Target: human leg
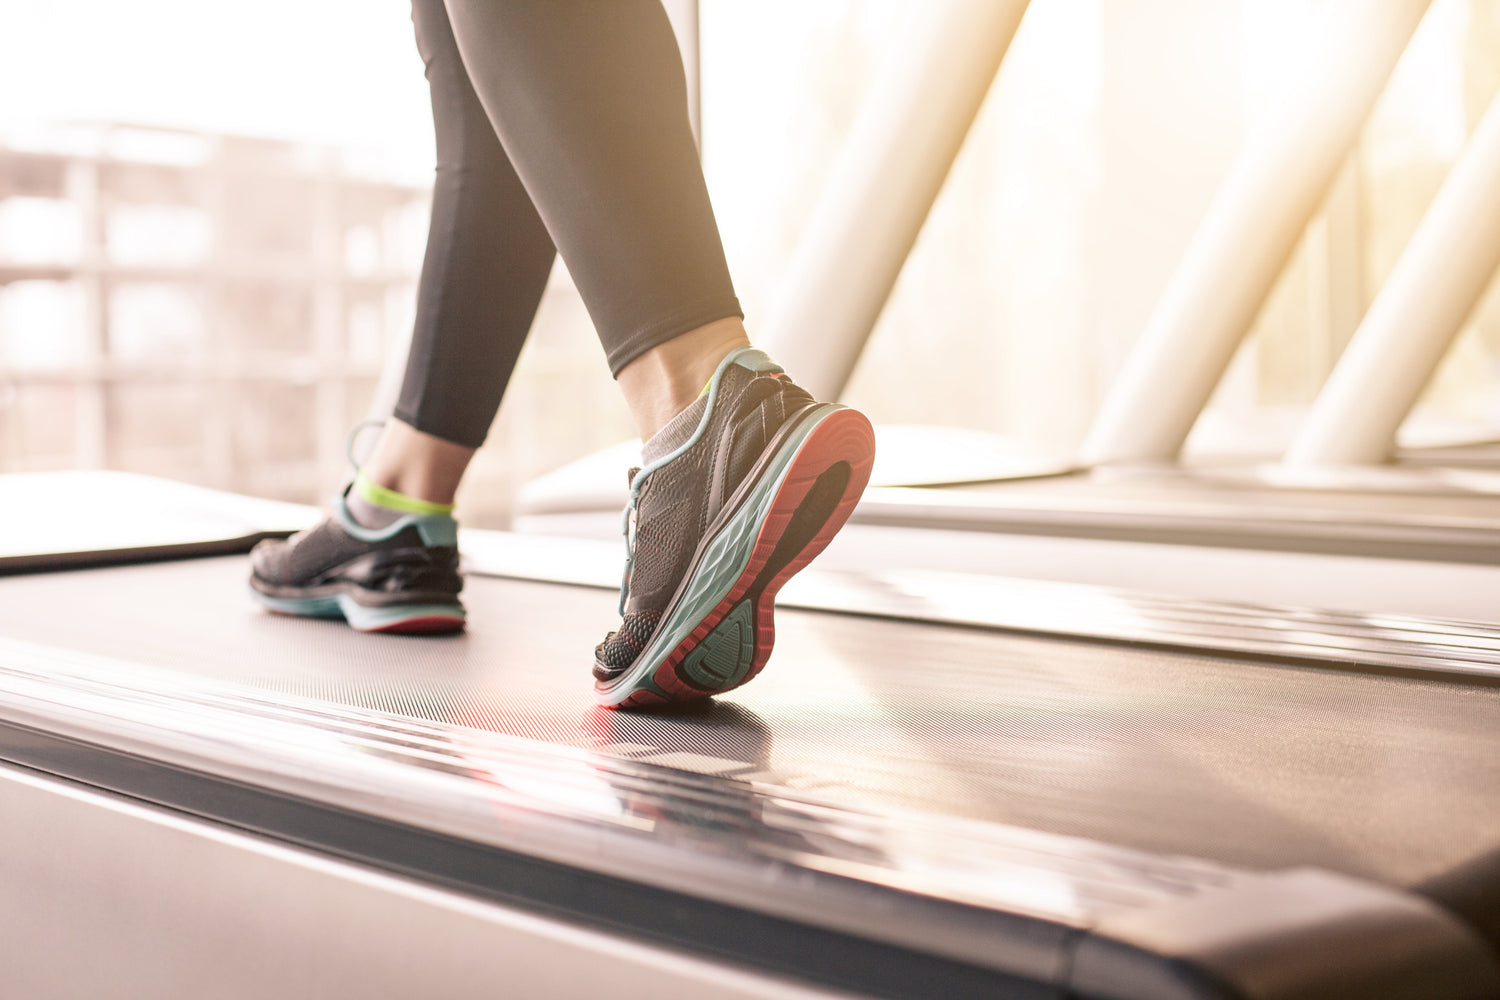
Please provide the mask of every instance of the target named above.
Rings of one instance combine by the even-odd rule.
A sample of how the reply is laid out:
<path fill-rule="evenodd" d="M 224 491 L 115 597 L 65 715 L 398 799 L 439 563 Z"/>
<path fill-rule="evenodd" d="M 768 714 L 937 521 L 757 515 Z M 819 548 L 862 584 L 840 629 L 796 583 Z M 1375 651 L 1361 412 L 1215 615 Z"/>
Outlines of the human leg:
<path fill-rule="evenodd" d="M 366 481 L 382 488 L 438 506 L 452 507 L 460 481 L 477 450 L 416 429 L 403 421 L 394 419 L 385 424 L 370 456 L 360 463 L 359 471 Z"/>
<path fill-rule="evenodd" d="M 394 412 L 397 419 L 420 432 L 469 448 L 477 448 L 485 437 L 540 302 L 555 255 L 551 238 L 492 128 L 464 68 L 442 0 L 413 0 L 413 23 L 431 92 L 437 159 L 428 241 L 418 290 L 417 315 L 405 376 Z"/>
<path fill-rule="evenodd" d="M 405 376 L 392 420 L 387 422 L 349 491 L 335 499 L 328 519 L 287 542 L 264 542 L 252 555 L 252 587 L 265 604 L 289 614 L 344 616 L 355 628 L 388 631 L 452 631 L 464 625 L 451 504 L 460 479 L 488 430 L 540 300 L 555 253 L 546 230 L 503 151 L 465 74 L 441 0 L 413 0 L 413 22 L 432 96 L 437 155 L 431 224 L 418 295 L 417 316 Z"/>
<path fill-rule="evenodd" d="M 593 322 L 614 376 L 652 348 L 719 321 L 743 318 L 727 267 L 687 115 L 686 84 L 674 35 L 658 0 L 507 0 L 448 0 L 448 11 L 469 78 L 503 146 L 565 261 Z"/>
<path fill-rule="evenodd" d="M 778 587 L 824 547 L 852 511 L 870 471 L 874 440 L 864 417 L 837 405 L 817 403 L 764 354 L 749 348 L 687 121 L 685 83 L 671 29 L 657 0 L 506 2 L 447 0 L 458 45 L 476 91 L 574 278 L 645 442 L 644 467 L 633 475 L 626 523 L 628 558 L 621 599 L 622 625 L 596 649 L 596 695 L 603 705 L 637 706 L 709 695 L 741 685 L 763 667 L 774 639 L 771 610 Z"/>
<path fill-rule="evenodd" d="M 751 345 L 742 322 L 738 317 L 725 317 L 656 345 L 637 356 L 620 370 L 617 380 L 643 440 L 651 438 L 699 397 L 721 360 L 733 350 Z"/>

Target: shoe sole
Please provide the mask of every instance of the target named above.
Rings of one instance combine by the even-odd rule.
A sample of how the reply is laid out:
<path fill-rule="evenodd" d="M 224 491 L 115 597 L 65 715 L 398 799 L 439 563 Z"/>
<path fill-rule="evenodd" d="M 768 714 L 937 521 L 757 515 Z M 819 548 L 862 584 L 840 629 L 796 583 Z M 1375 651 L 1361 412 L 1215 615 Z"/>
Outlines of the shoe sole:
<path fill-rule="evenodd" d="M 329 619 L 343 618 L 355 631 L 388 634 L 447 634 L 462 630 L 466 623 L 466 611 L 459 605 L 428 603 L 373 607 L 361 605 L 348 593 L 304 598 L 273 597 L 252 588 L 253 596 L 272 612 L 290 616 Z"/>
<path fill-rule="evenodd" d="M 704 698 L 737 688 L 754 678 L 766 664 L 774 644 L 774 598 L 781 587 L 824 549 L 849 518 L 868 481 L 874 458 L 874 433 L 868 419 L 858 411 L 826 403 L 807 415 L 734 515 L 703 544 L 687 580 L 641 656 L 616 679 L 595 682 L 596 701 L 609 708 L 634 709 Z"/>

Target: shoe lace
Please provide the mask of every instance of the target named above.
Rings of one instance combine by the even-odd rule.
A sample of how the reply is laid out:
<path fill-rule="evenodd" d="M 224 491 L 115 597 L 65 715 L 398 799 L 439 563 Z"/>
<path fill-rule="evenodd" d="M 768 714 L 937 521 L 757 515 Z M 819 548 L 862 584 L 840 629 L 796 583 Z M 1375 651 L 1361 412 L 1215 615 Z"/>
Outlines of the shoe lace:
<path fill-rule="evenodd" d="M 629 590 L 629 579 L 632 567 L 635 543 L 634 532 L 639 494 L 639 488 L 636 483 L 642 472 L 641 467 L 634 467 L 629 471 L 628 482 L 630 489 L 629 498 L 622 514 L 622 534 L 625 540 L 626 554 L 619 597 L 619 613 L 623 618 L 625 605 Z"/>

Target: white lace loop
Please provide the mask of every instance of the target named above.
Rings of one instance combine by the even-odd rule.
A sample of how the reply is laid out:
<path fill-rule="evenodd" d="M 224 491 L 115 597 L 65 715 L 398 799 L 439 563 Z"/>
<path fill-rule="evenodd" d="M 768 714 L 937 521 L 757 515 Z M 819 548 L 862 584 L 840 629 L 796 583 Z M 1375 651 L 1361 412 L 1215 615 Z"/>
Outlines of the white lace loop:
<path fill-rule="evenodd" d="M 352 468 L 357 471 L 361 466 L 354 453 L 355 446 L 361 433 L 365 430 L 371 428 L 383 428 L 386 422 L 384 419 L 372 418 L 363 420 L 353 426 L 346 437 L 346 455 Z"/>
<path fill-rule="evenodd" d="M 638 471 L 632 479 L 629 498 L 622 516 L 622 533 L 625 542 L 626 556 L 620 591 L 619 606 L 619 613 L 623 618 L 629 591 L 629 582 L 635 545 L 635 535 L 634 531 L 639 498 L 645 474 Z"/>

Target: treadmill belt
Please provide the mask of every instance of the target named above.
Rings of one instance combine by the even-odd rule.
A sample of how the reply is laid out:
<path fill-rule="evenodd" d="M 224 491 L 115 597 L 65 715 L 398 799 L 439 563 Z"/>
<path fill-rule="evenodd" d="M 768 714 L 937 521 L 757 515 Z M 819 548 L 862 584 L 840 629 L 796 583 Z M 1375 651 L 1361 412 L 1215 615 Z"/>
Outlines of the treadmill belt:
<path fill-rule="evenodd" d="M 573 746 L 706 774 L 752 776 L 844 805 L 975 818 L 1261 870 L 1307 865 L 1408 886 L 1468 863 L 1500 844 L 1499 690 L 1493 685 L 1272 664 L 810 612 L 779 611 L 777 651 L 762 678 L 722 699 L 665 715 L 626 714 L 595 708 L 588 686 L 591 647 L 615 622 L 615 595 L 601 590 L 481 578 L 468 581 L 469 632 L 453 639 L 358 635 L 339 623 L 269 616 L 247 595 L 245 559 L 230 557 L 0 579 L 0 636 L 357 706 Z"/>

